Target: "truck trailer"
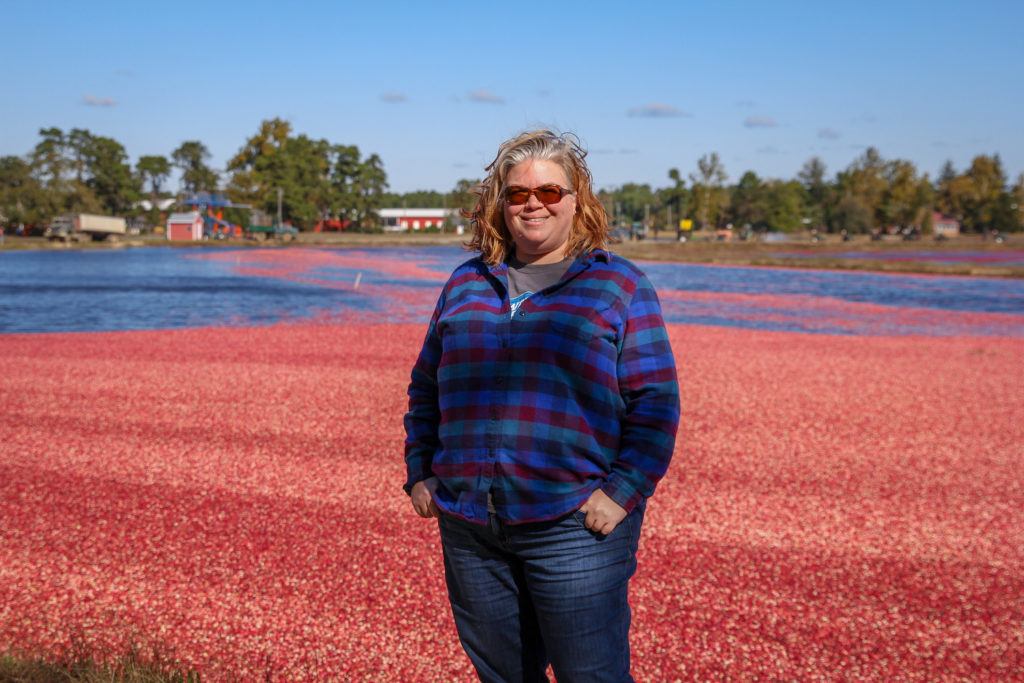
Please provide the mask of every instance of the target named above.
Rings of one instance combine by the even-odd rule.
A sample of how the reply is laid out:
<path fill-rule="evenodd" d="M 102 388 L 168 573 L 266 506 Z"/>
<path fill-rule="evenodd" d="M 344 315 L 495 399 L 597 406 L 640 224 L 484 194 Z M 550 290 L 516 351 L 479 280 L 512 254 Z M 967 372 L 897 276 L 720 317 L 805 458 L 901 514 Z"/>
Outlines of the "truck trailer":
<path fill-rule="evenodd" d="M 127 223 L 124 218 L 84 214 L 67 214 L 54 219 L 45 233 L 51 240 L 78 241 L 89 238 L 95 241 L 108 240 L 114 241 L 127 233 Z"/>

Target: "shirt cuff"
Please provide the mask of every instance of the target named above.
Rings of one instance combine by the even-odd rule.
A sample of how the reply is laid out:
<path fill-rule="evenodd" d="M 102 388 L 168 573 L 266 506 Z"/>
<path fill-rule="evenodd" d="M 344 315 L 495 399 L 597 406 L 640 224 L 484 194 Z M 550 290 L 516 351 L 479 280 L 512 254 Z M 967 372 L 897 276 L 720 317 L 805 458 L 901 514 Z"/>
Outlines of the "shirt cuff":
<path fill-rule="evenodd" d="M 632 511 L 643 498 L 642 494 L 636 489 L 621 478 L 614 474 L 599 488 L 628 513 Z"/>
<path fill-rule="evenodd" d="M 403 486 L 404 491 L 411 496 L 411 490 L 414 485 L 419 482 L 435 476 L 430 467 L 430 463 L 418 462 L 407 462 L 407 478 L 406 482 Z"/>

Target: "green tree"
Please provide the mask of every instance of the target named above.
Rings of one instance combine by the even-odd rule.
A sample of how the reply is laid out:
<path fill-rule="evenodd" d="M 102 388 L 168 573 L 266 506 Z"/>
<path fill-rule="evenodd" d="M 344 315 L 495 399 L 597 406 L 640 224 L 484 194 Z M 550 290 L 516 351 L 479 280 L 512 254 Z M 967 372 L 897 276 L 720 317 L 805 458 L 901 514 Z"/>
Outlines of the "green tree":
<path fill-rule="evenodd" d="M 657 207 L 657 199 L 648 184 L 627 183 L 612 191 L 612 195 L 618 207 L 619 216 L 628 223 L 641 222 L 647 218 L 650 210 Z"/>
<path fill-rule="evenodd" d="M 882 201 L 888 185 L 885 175 L 886 163 L 874 147 L 870 147 L 837 177 L 837 191 L 839 199 L 835 212 L 834 224 L 837 229 L 845 229 L 850 232 L 865 232 L 885 223 L 885 218 L 881 213 Z"/>
<path fill-rule="evenodd" d="M 387 193 L 381 198 L 391 206 L 409 208 L 429 208 L 436 209 L 445 207 L 446 198 L 443 193 L 433 190 L 416 190 L 414 191 L 398 194 L 392 193 Z"/>
<path fill-rule="evenodd" d="M 765 184 L 763 191 L 764 215 L 764 220 L 771 229 L 787 232 L 795 232 L 803 227 L 805 195 L 804 189 L 800 182 L 793 180 L 786 181 L 778 180 L 771 180 Z"/>
<path fill-rule="evenodd" d="M 358 202 L 357 198 L 358 190 L 355 183 L 359 173 L 360 161 L 360 151 L 356 145 L 334 145 L 331 156 L 332 162 L 330 177 L 339 216 L 353 220 L 357 220 L 355 206 Z"/>
<path fill-rule="evenodd" d="M 154 202 L 161 194 L 163 184 L 169 176 L 171 169 L 170 163 L 166 157 L 161 155 L 146 155 L 139 158 L 136 164 L 136 172 L 143 187 L 148 187 L 150 195 Z"/>
<path fill-rule="evenodd" d="M 44 188 L 51 192 L 62 193 L 67 191 L 67 174 L 69 165 L 66 155 L 67 142 L 62 130 L 55 127 L 40 129 L 39 133 L 41 140 L 37 143 L 30 156 L 33 172 Z"/>
<path fill-rule="evenodd" d="M 877 212 L 881 223 L 885 225 L 894 225 L 902 228 L 911 227 L 921 228 L 925 222 L 926 215 L 933 203 L 933 190 L 927 176 L 918 176 L 914 163 L 904 160 L 893 160 L 886 164 L 883 173 L 886 183 Z"/>
<path fill-rule="evenodd" d="M 386 173 L 383 166 L 383 162 L 377 154 L 370 154 L 359 166 L 353 187 L 356 199 L 355 212 L 357 224 L 367 227 L 380 221 L 376 212 L 382 205 L 382 198 L 388 186 Z"/>
<path fill-rule="evenodd" d="M 136 175 L 139 186 L 144 190 L 148 188 L 148 193 L 150 208 L 147 213 L 147 221 L 150 226 L 155 225 L 160 221 L 161 212 L 158 205 L 162 195 L 162 188 L 164 183 L 170 175 L 171 165 L 168 159 L 161 155 L 147 155 L 139 158 L 136 164 Z"/>
<path fill-rule="evenodd" d="M 13 156 L 0 157 L 0 226 L 12 226 L 23 224 L 33 226 L 42 224 L 48 221 L 56 211 L 50 203 L 50 198 L 39 181 L 33 174 L 32 165 L 21 157 Z"/>
<path fill-rule="evenodd" d="M 722 187 L 727 178 L 724 167 L 716 151 L 703 156 L 698 160 L 696 173 L 690 175 L 692 185 L 691 196 L 694 205 L 693 209 L 702 228 L 717 225 L 721 213 L 727 200 L 727 196 Z"/>
<path fill-rule="evenodd" d="M 659 191 L 659 197 L 662 205 L 665 209 L 665 223 L 679 232 L 679 223 L 687 214 L 689 206 L 690 194 L 686 187 L 685 181 L 677 168 L 670 168 L 667 175 L 673 184 L 669 187 Z M 673 207 L 671 212 L 667 211 L 669 206 Z"/>
<path fill-rule="evenodd" d="M 979 232 L 994 229 L 1006 229 L 1009 203 L 1002 195 L 1006 194 L 1006 176 L 1003 170 L 1000 157 L 996 155 L 978 155 L 973 159 L 970 167 L 966 172 L 966 196 L 963 201 L 964 221 L 967 226 Z"/>
<path fill-rule="evenodd" d="M 123 215 L 129 213 L 139 198 L 139 183 L 128 162 L 126 151 L 122 145 L 111 138 L 99 136 L 89 136 L 82 154 L 85 161 L 85 184 L 98 200 L 103 210 L 108 214 Z"/>
<path fill-rule="evenodd" d="M 447 227 L 466 224 L 466 214 L 470 212 L 475 208 L 479 196 L 476 190 L 482 182 L 478 179 L 468 179 L 464 178 L 457 181 L 454 187 L 449 193 L 447 199 L 447 208 L 453 209 L 454 213 L 450 215 L 446 222 Z"/>
<path fill-rule="evenodd" d="M 1013 212 L 1015 225 L 1014 230 L 1017 231 L 1024 230 L 1024 173 L 1021 173 L 1018 177 L 1016 182 L 1010 191 L 1011 203 L 1010 207 Z"/>
<path fill-rule="evenodd" d="M 964 212 L 962 198 L 965 192 L 966 186 L 961 186 L 958 175 L 951 160 L 947 160 L 943 165 L 936 180 L 935 195 L 935 207 L 942 213 L 962 220 Z"/>
<path fill-rule="evenodd" d="M 69 165 L 75 180 L 80 183 L 84 182 L 88 172 L 90 152 L 94 141 L 93 135 L 86 129 L 80 129 L 74 128 L 67 134 L 65 147 Z"/>
<path fill-rule="evenodd" d="M 860 198 L 850 195 L 846 195 L 841 197 L 833 212 L 832 225 L 837 231 L 845 230 L 850 233 L 865 233 L 871 231 L 875 226 L 872 208 L 864 203 Z"/>
<path fill-rule="evenodd" d="M 728 220 L 737 226 L 743 227 L 748 226 L 755 228 L 762 228 L 767 226 L 766 198 L 762 181 L 753 171 L 746 171 L 731 191 L 730 208 L 728 215 Z"/>
<path fill-rule="evenodd" d="M 812 226 L 817 227 L 826 226 L 831 232 L 835 195 L 834 188 L 829 184 L 826 178 L 826 167 L 823 161 L 817 157 L 811 157 L 803 166 L 798 174 L 798 178 L 804 188 L 806 200 L 805 212 Z"/>
<path fill-rule="evenodd" d="M 215 192 L 218 188 L 218 175 L 207 163 L 211 156 L 205 145 L 199 141 L 191 140 L 184 142 L 171 153 L 172 164 L 182 172 L 181 181 L 185 191 L 194 193 L 204 191 Z"/>
<path fill-rule="evenodd" d="M 310 228 L 318 219 L 331 215 L 333 204 L 333 195 L 329 180 L 330 158 L 330 145 L 325 139 L 315 140 L 303 134 L 286 139 L 276 159 L 275 169 L 277 173 L 266 178 L 269 184 L 282 188 L 286 204 L 286 217 L 301 228 Z"/>
<path fill-rule="evenodd" d="M 304 135 L 293 135 L 290 123 L 278 118 L 262 121 L 256 135 L 250 137 L 229 163 L 228 168 L 231 172 L 230 193 L 234 199 L 247 202 L 270 213 L 276 212 L 278 188 L 283 192 L 283 217 L 302 228 L 307 228 L 321 218 L 337 217 L 349 219 L 361 226 L 374 222 L 375 210 L 381 206 L 387 184 L 382 162 L 376 154 L 361 161 L 358 146 L 333 145 L 324 139 L 315 140 Z"/>
<path fill-rule="evenodd" d="M 75 129 L 67 135 L 59 128 L 52 127 L 40 130 L 41 139 L 30 155 L 34 175 L 39 181 L 46 196 L 46 203 L 52 215 L 48 219 L 58 214 L 70 212 L 88 212 L 97 213 L 103 210 L 102 204 L 85 181 L 87 148 L 93 138 L 87 130 Z"/>
<path fill-rule="evenodd" d="M 479 196 L 476 191 L 479 186 L 481 181 L 478 179 L 466 179 L 465 178 L 457 181 L 449 197 L 451 207 L 461 211 L 471 211 L 476 205 Z"/>
<path fill-rule="evenodd" d="M 230 191 L 233 199 L 244 201 L 272 215 L 276 213 L 278 190 L 282 192 L 282 218 L 302 228 L 308 228 L 320 218 L 331 217 L 335 195 L 330 180 L 332 148 L 326 140 L 314 140 L 304 135 L 293 137 L 290 122 L 276 118 L 263 121 L 255 135 L 250 137 L 227 166 L 232 173 Z"/>

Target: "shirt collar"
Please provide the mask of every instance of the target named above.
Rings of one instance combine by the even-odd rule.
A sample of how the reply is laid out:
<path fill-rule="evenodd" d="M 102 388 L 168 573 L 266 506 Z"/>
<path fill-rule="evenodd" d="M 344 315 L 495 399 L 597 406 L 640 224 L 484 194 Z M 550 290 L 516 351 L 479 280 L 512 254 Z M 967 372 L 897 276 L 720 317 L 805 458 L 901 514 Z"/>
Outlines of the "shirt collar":
<path fill-rule="evenodd" d="M 594 261 L 599 260 L 608 263 L 611 259 L 611 253 L 604 249 L 597 248 L 578 256 L 570 267 L 570 270 L 578 270 L 589 265 Z M 489 271 L 496 276 L 507 274 L 508 265 L 505 261 L 489 267 Z"/>

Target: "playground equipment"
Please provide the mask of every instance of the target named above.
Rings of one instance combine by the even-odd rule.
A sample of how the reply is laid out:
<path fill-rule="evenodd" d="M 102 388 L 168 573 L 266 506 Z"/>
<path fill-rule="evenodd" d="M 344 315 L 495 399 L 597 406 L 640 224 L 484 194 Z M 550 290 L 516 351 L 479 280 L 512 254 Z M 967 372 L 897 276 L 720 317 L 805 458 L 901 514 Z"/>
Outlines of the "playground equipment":
<path fill-rule="evenodd" d="M 222 194 L 203 192 L 199 192 L 181 199 L 178 204 L 187 206 L 201 214 L 203 219 L 203 239 L 223 239 L 243 236 L 245 229 L 241 226 L 224 220 L 223 209 L 228 208 L 251 209 L 249 205 L 235 203 Z"/>
<path fill-rule="evenodd" d="M 220 239 L 245 237 L 259 241 L 274 239 L 287 242 L 295 239 L 299 232 L 295 227 L 276 220 L 273 225 L 263 225 L 251 224 L 244 226 L 225 220 L 223 210 L 231 208 L 252 210 L 251 205 L 235 203 L 222 194 L 203 192 L 199 192 L 182 199 L 179 204 L 191 207 L 193 211 L 202 215 L 203 225 L 202 239 Z"/>

